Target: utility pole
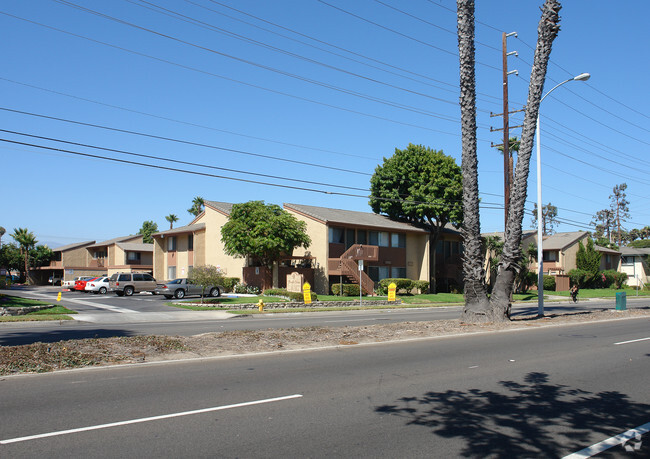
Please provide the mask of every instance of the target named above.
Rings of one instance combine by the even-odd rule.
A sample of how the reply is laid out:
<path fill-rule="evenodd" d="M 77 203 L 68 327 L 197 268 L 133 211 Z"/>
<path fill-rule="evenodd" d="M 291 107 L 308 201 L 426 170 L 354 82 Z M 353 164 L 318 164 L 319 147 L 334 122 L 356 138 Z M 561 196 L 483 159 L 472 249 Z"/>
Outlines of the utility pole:
<path fill-rule="evenodd" d="M 504 225 L 507 225 L 510 199 L 510 191 L 513 178 L 513 158 L 510 150 L 509 125 L 509 115 L 524 110 L 509 111 L 508 94 L 508 76 L 512 74 L 519 75 L 517 70 L 508 71 L 508 65 L 507 60 L 508 56 L 513 55 L 518 56 L 517 51 L 507 52 L 507 38 L 511 36 L 517 36 L 517 32 L 505 33 L 502 34 L 502 58 L 503 80 L 503 112 L 500 114 L 492 114 L 489 116 L 503 116 L 503 128 L 494 129 L 490 128 L 491 132 L 496 131 L 503 130 L 503 144 L 492 144 L 493 147 L 503 146 L 504 166 Z M 523 127 L 522 125 L 513 126 L 513 128 Z"/>

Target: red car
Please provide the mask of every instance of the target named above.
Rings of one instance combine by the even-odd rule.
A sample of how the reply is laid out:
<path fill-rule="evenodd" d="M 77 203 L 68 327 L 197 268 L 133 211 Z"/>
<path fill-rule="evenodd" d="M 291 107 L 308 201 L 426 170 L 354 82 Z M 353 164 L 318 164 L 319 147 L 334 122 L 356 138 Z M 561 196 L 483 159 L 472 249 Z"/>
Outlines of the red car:
<path fill-rule="evenodd" d="M 86 283 L 90 281 L 93 281 L 100 278 L 98 277 L 85 277 L 75 281 L 75 285 L 74 289 L 77 291 L 81 291 L 84 292 L 85 290 Z"/>

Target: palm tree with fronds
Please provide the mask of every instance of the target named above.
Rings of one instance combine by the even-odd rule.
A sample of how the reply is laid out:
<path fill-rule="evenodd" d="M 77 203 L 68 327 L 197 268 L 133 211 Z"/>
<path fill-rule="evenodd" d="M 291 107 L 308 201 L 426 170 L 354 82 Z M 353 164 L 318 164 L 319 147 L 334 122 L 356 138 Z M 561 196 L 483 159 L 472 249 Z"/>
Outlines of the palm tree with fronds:
<path fill-rule="evenodd" d="M 173 223 L 179 220 L 177 216 L 178 215 L 172 214 L 169 215 L 164 218 L 170 223 L 170 229 L 173 229 Z"/>
<path fill-rule="evenodd" d="M 25 256 L 24 257 L 24 262 L 25 278 L 28 284 L 29 282 L 28 278 L 29 258 L 29 250 L 35 246 L 37 242 L 35 235 L 30 231 L 26 228 L 15 228 L 14 233 L 10 236 L 19 244 L 21 255 Z"/>
<path fill-rule="evenodd" d="M 192 207 L 188 208 L 188 212 L 196 217 L 197 216 L 203 211 L 204 207 L 204 203 L 205 203 L 203 198 L 199 196 L 197 196 L 193 199 L 192 203 Z"/>

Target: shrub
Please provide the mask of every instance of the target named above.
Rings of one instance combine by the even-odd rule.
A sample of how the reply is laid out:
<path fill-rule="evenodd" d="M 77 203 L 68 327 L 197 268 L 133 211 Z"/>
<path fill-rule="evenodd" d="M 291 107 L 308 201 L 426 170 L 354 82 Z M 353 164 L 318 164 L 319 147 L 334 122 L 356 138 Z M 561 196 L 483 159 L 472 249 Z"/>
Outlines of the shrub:
<path fill-rule="evenodd" d="M 628 277 L 627 273 L 622 273 L 615 270 L 605 270 L 602 274 L 605 278 L 605 282 L 604 288 L 610 288 L 621 289 L 626 284 Z"/>
<path fill-rule="evenodd" d="M 548 275 L 544 275 L 543 278 L 543 289 L 549 291 L 555 291 L 556 287 L 556 280 L 554 276 Z"/>
<path fill-rule="evenodd" d="M 420 294 L 422 294 L 428 292 L 429 288 L 429 281 L 423 280 L 416 280 L 418 281 L 414 281 L 413 285 L 415 289 L 417 289 Z"/>
<path fill-rule="evenodd" d="M 236 277 L 225 277 L 222 282 L 222 288 L 223 286 L 225 292 L 233 292 L 235 287 L 240 281 L 240 279 Z"/>
<path fill-rule="evenodd" d="M 259 294 L 259 288 L 242 283 L 236 283 L 233 289 L 234 294 L 235 293 L 246 294 L 251 294 L 255 295 Z"/>
<path fill-rule="evenodd" d="M 593 285 L 594 278 L 593 274 L 587 271 L 579 269 L 571 269 L 568 274 L 570 278 L 571 285 L 578 285 L 579 288 L 587 288 Z"/>
<path fill-rule="evenodd" d="M 406 293 L 410 293 L 413 288 L 415 288 L 415 283 L 412 279 L 402 278 L 388 278 L 382 279 L 379 283 L 380 289 L 383 295 L 388 294 L 388 287 L 390 283 L 395 283 L 397 292 L 404 290 Z"/>
<path fill-rule="evenodd" d="M 289 300 L 301 302 L 304 301 L 304 296 L 302 292 L 289 292 L 288 290 L 281 288 L 272 288 L 264 290 L 263 294 L 269 296 L 276 296 L 291 299 Z M 317 301 L 317 294 L 312 291 L 311 296 L 312 301 Z"/>
<path fill-rule="evenodd" d="M 333 294 L 337 296 L 356 296 L 358 297 L 360 293 L 358 284 L 342 284 L 343 289 L 341 295 L 341 284 L 332 284 L 331 289 Z"/>

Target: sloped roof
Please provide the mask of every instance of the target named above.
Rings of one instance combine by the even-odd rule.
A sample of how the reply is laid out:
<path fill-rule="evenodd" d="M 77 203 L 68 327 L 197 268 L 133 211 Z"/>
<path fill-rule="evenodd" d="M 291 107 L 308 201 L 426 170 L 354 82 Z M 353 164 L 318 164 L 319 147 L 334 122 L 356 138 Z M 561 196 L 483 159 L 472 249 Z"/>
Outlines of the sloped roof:
<path fill-rule="evenodd" d="M 205 223 L 200 223 L 196 224 L 192 224 L 163 231 L 159 232 L 153 234 L 153 236 L 162 236 L 178 234 L 185 233 L 193 232 L 205 229 Z"/>
<path fill-rule="evenodd" d="M 334 224 L 353 225 L 393 230 L 428 233 L 425 229 L 417 227 L 408 223 L 394 221 L 385 216 L 372 213 L 329 208 L 313 206 L 284 203 L 284 209 L 290 209 L 301 214 L 329 225 Z M 459 232 L 451 225 L 446 225 L 445 230 L 453 232 Z"/>
<path fill-rule="evenodd" d="M 206 206 L 210 207 L 227 215 L 230 215 L 232 208 L 233 204 L 231 203 L 222 202 L 214 201 L 204 201 L 205 206 Z"/>
<path fill-rule="evenodd" d="M 576 232 L 568 232 L 556 233 L 550 236 L 543 240 L 543 250 L 561 250 L 575 243 L 589 234 L 588 232 L 584 231 L 580 231 Z"/>
<path fill-rule="evenodd" d="M 85 242 L 79 242 L 66 245 L 58 247 L 54 249 L 51 249 L 55 252 L 60 251 L 65 251 L 74 249 L 90 245 L 95 243 L 95 241 L 87 241 Z"/>
<path fill-rule="evenodd" d="M 616 254 L 620 254 L 621 252 L 617 250 L 605 247 L 599 246 L 594 244 L 594 249 L 599 252 L 606 253 Z"/>
<path fill-rule="evenodd" d="M 639 255 L 637 256 L 646 255 L 650 255 L 650 248 L 646 248 L 626 247 L 621 247 L 619 252 L 623 255 Z"/>
<path fill-rule="evenodd" d="M 116 243 L 116 245 L 126 251 L 139 252 L 153 252 L 153 244 L 149 243 Z"/>
<path fill-rule="evenodd" d="M 107 246 L 120 242 L 126 242 L 133 239 L 140 238 L 143 236 L 141 235 L 129 235 L 131 236 L 126 236 L 118 237 L 104 241 L 88 246 L 88 248 L 91 248 Z"/>

